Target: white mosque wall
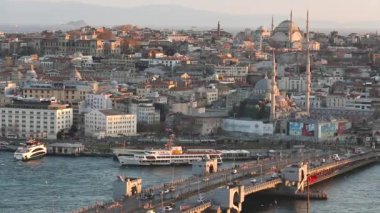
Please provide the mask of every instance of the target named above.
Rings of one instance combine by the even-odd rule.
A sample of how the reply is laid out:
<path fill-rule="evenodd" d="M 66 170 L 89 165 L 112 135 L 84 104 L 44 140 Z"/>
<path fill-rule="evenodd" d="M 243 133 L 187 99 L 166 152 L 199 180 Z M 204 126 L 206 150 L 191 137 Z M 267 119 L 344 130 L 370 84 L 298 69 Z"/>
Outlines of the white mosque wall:
<path fill-rule="evenodd" d="M 222 125 L 222 129 L 225 131 L 234 132 L 240 132 L 253 134 L 262 135 L 269 135 L 273 134 L 273 124 L 271 123 L 265 123 L 262 121 L 249 120 L 231 119 L 223 119 Z"/>

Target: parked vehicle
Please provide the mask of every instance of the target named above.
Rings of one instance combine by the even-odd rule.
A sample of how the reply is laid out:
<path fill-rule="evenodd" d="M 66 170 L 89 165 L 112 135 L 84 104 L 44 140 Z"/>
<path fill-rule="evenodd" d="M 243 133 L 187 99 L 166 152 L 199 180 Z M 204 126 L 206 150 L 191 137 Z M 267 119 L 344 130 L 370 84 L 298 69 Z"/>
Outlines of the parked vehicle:
<path fill-rule="evenodd" d="M 332 157 L 332 159 L 336 161 L 340 161 L 341 159 L 338 154 L 333 154 Z"/>

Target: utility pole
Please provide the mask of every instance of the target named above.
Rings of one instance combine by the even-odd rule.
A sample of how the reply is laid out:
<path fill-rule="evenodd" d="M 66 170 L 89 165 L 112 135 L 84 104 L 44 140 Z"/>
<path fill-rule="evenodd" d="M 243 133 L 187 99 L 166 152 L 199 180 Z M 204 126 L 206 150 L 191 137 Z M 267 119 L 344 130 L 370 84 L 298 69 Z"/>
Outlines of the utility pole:
<path fill-rule="evenodd" d="M 307 213 L 311 212 L 310 211 L 310 188 L 309 183 L 310 185 L 309 180 L 309 175 L 307 175 Z"/>

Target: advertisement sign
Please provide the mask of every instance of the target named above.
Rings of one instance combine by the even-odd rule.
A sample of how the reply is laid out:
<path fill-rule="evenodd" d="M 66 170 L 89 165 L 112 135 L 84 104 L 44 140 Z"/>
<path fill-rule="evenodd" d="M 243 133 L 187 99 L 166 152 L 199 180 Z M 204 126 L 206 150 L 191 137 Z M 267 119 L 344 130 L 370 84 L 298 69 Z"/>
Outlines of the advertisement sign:
<path fill-rule="evenodd" d="M 323 137 L 331 137 L 335 136 L 337 130 L 336 125 L 337 127 L 336 123 L 325 123 L 320 125 L 320 136 Z"/>
<path fill-rule="evenodd" d="M 314 136 L 315 134 L 315 124 L 311 124 L 305 123 L 303 125 L 302 131 L 302 135 L 305 136 Z"/>
<path fill-rule="evenodd" d="M 343 135 L 346 131 L 346 122 L 339 122 L 338 125 L 337 134 L 339 135 Z"/>
<path fill-rule="evenodd" d="M 296 136 L 301 136 L 302 134 L 303 123 L 293 122 L 289 122 L 289 135 Z"/>

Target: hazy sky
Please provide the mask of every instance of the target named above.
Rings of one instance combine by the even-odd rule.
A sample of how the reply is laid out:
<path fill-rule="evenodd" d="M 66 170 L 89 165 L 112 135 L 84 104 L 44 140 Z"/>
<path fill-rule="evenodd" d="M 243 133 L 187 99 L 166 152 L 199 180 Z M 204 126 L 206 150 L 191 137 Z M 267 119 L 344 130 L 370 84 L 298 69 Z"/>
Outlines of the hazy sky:
<path fill-rule="evenodd" d="M 314 20 L 329 20 L 342 23 L 367 21 L 379 21 L 380 19 L 379 13 L 380 5 L 380 0 L 27 0 L 31 1 L 68 2 L 79 2 L 106 6 L 131 7 L 159 4 L 172 4 L 179 5 L 196 9 L 200 9 L 226 13 L 243 14 L 287 14 L 291 8 L 292 9 L 295 17 L 304 16 L 306 10 L 308 7 Z"/>

